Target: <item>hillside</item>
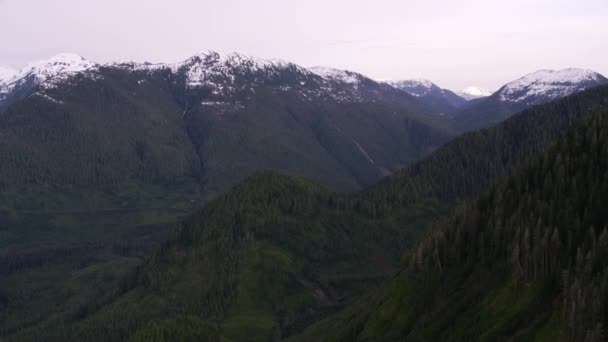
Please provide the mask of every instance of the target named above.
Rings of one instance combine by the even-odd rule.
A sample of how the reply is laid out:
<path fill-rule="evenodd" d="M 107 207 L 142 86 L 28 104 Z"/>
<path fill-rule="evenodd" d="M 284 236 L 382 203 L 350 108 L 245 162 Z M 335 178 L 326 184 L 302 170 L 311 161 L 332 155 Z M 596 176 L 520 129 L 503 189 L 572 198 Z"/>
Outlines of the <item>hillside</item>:
<path fill-rule="evenodd" d="M 196 55 L 178 64 L 153 64 L 119 63 L 99 65 L 73 55 L 59 55 L 48 61 L 33 63 L 14 75 L 1 86 L 3 110 L 0 120 L 0 158 L 4 161 L 0 167 L 0 187 L 9 192 L 21 193 L 21 188 L 36 189 L 53 184 L 57 189 L 89 187 L 107 193 L 130 186 L 187 184 L 198 188 L 207 197 L 226 190 L 258 169 L 268 168 L 305 175 L 339 190 L 355 190 L 373 183 L 390 173 L 425 156 L 450 138 L 442 123 L 428 116 L 429 109 L 412 96 L 358 74 L 354 82 L 319 74 L 285 61 L 268 61 L 241 55 L 209 52 Z"/>
<path fill-rule="evenodd" d="M 75 55 L 59 55 L 47 61 L 33 63 L 19 71 L 3 71 L 0 102 L 8 106 L 0 114 L 0 246 L 6 253 L 0 260 L 0 269 L 31 271 L 26 265 L 42 263 L 53 269 L 60 268 L 49 255 L 89 252 L 86 246 L 95 245 L 103 251 L 116 244 L 141 256 L 141 240 L 147 249 L 153 248 L 170 226 L 212 198 L 224 192 L 259 169 L 272 169 L 306 176 L 324 185 L 342 191 L 357 190 L 427 155 L 450 138 L 445 129 L 426 114 L 426 108 L 412 96 L 358 74 L 353 81 L 321 75 L 286 61 L 267 60 L 236 54 L 205 52 L 175 64 L 125 63 L 97 64 Z M 13 283 L 0 281 L 0 291 L 18 291 Z M 78 273 L 77 263 L 70 262 L 71 272 Z M 134 248 L 124 247 L 125 241 L 133 242 Z M 35 298 L 46 303 L 43 295 Z"/>
<path fill-rule="evenodd" d="M 604 110 L 570 130 L 540 157 L 530 160 L 497 186 L 460 206 L 450 217 L 438 225 L 409 255 L 404 267 L 398 274 L 342 313 L 315 325 L 296 340 L 317 340 L 346 341 L 375 339 L 386 340 L 405 340 L 482 341 L 515 339 L 525 341 L 604 341 L 604 329 L 608 316 L 605 309 L 608 239 L 606 207 L 608 186 L 608 113 Z"/>
<path fill-rule="evenodd" d="M 36 340 L 43 336 L 51 340 L 66 336 L 81 340 L 122 340 L 145 328 L 148 322 L 190 315 L 218 324 L 223 336 L 237 340 L 267 340 L 273 335 L 289 335 L 349 302 L 354 296 L 394 271 L 403 249 L 413 241 L 419 227 L 445 210 L 439 206 L 431 204 L 408 208 L 397 216 L 378 220 L 353 210 L 348 198 L 330 191 L 304 178 L 283 175 L 268 171 L 261 171 L 210 203 L 174 228 L 167 241 L 114 291 L 103 293 L 94 300 L 66 310 L 21 331 L 13 331 L 9 340 Z M 407 222 L 408 229 L 394 221 Z"/>
<path fill-rule="evenodd" d="M 601 86 L 542 105 L 532 107 L 514 115 L 504 122 L 492 128 L 466 133 L 440 148 L 425 159 L 398 172 L 378 183 L 354 195 L 363 198 L 369 203 L 373 203 L 374 211 L 403 207 L 416 202 L 421 198 L 438 198 L 444 200 L 461 200 L 489 187 L 497 180 L 509 175 L 515 166 L 527 159 L 540 153 L 566 130 L 579 120 L 588 116 L 608 106 L 608 86 Z"/>
<path fill-rule="evenodd" d="M 493 184 L 527 159 L 535 156 L 577 121 L 608 105 L 607 87 L 590 90 L 568 98 L 523 112 L 493 129 L 465 135 L 448 144 L 423 161 L 396 174 L 385 181 L 360 193 L 351 195 L 336 194 L 306 179 L 269 172 L 260 172 L 210 203 L 174 229 L 170 239 L 114 292 L 106 292 L 95 300 L 67 310 L 53 319 L 44 320 L 11 335 L 15 339 L 35 339 L 37 335 L 59 336 L 66 334 L 88 339 L 123 339 L 145 327 L 147 322 L 195 316 L 216 324 L 225 338 L 241 339 L 244 331 L 250 339 L 267 339 L 271 334 L 293 335 L 312 322 L 349 304 L 355 297 L 386 277 L 399 265 L 401 258 L 430 224 L 444 217 L 453 204 Z"/>

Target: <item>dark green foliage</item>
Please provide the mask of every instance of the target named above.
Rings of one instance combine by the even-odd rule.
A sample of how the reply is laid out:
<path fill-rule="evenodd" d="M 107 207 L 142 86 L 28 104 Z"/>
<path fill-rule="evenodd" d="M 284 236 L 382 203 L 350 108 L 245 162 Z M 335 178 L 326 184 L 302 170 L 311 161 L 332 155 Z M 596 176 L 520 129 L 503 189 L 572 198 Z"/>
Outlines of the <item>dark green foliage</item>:
<path fill-rule="evenodd" d="M 608 280 L 608 227 L 608 112 L 603 111 L 571 130 L 539 158 L 532 158 L 504 181 L 487 192 L 462 205 L 411 252 L 402 271 L 378 290 L 335 318 L 319 324 L 304 335 L 305 340 L 313 336 L 329 340 L 364 340 L 370 338 L 389 340 L 491 340 L 513 338 L 524 340 L 540 340 L 603 341 L 605 337 L 604 327 L 608 322 L 606 285 Z"/>
<path fill-rule="evenodd" d="M 353 190 L 377 181 L 386 173 L 419 159 L 449 138 L 439 123 L 425 116 L 426 108 L 409 95 L 370 80 L 361 86 L 360 99 L 355 103 L 337 100 L 331 92 L 314 101 L 302 96 L 303 92 L 322 92 L 317 77 L 287 68 L 277 73 L 244 74 L 238 76 L 235 94 L 216 99 L 208 88 L 185 88 L 181 73 L 174 74 L 166 70 L 140 71 L 114 67 L 103 67 L 92 76 L 76 76 L 58 87 L 29 95 L 4 110 L 0 116 L 0 186 L 3 190 L 42 184 L 60 187 L 85 186 L 113 191 L 132 181 L 153 184 L 191 181 L 193 185 L 202 187 L 206 195 L 224 191 L 259 168 L 269 168 L 302 174 L 342 190 Z M 300 84 L 310 82 L 309 89 Z M 338 88 L 337 92 L 352 91 Z M 221 103 L 212 106 L 203 103 Z"/>
<path fill-rule="evenodd" d="M 91 303 L 79 316 L 63 317 L 63 322 L 53 327 L 44 322 L 11 335 L 11 339 L 22 340 L 34 339 L 41 330 L 50 336 L 70 336 L 80 339 L 113 340 L 126 338 L 150 321 L 192 315 L 220 323 L 223 336 L 239 340 L 243 338 L 264 340 L 273 334 L 291 335 L 313 321 L 342 306 L 352 298 L 391 272 L 395 267 L 404 250 L 427 222 L 445 211 L 443 207 L 431 203 L 412 207 L 382 220 L 371 219 L 350 209 L 348 197 L 329 191 L 306 179 L 264 171 L 257 173 L 225 195 L 220 196 L 176 227 L 161 248 L 118 287 L 111 302 Z"/>
<path fill-rule="evenodd" d="M 0 158 L 4 161 L 0 165 L 1 185 L 4 190 L 26 185 L 41 184 L 111 187 L 115 189 L 133 178 L 148 183 L 172 182 L 190 178 L 195 179 L 200 176 L 200 163 L 187 135 L 184 131 L 180 108 L 173 100 L 172 94 L 157 80 L 138 86 L 135 78 L 110 69 L 105 72 L 103 81 L 83 77 L 72 84 L 47 91 L 51 96 L 62 100 L 61 104 L 49 101 L 38 95 L 33 95 L 9 107 L 0 117 Z"/>
<path fill-rule="evenodd" d="M 10 340 L 35 340 L 42 335 L 55 339 L 68 337 L 81 340 L 125 340 L 151 322 L 193 316 L 218 325 L 222 336 L 230 339 L 267 340 L 275 336 L 290 336 L 299 332 L 307 325 L 342 308 L 354 298 L 390 274 L 430 222 L 440 219 L 453 204 L 496 182 L 530 157 L 534 157 L 580 118 L 587 116 L 597 107 L 606 106 L 608 88 L 604 87 L 522 113 L 494 129 L 466 135 L 447 145 L 422 162 L 400 172 L 366 191 L 350 195 L 334 193 L 306 179 L 267 171 L 258 172 L 226 194 L 220 196 L 176 226 L 165 243 L 135 271 L 106 296 L 85 305 L 78 315 L 62 316 L 11 331 Z M 370 338 L 384 330 L 394 339 L 408 331 L 434 294 L 445 284 L 446 291 L 456 286 L 444 279 L 451 279 L 458 285 L 469 278 L 470 268 L 455 269 L 451 278 L 437 272 L 431 274 L 403 272 L 396 276 L 400 281 L 387 283 L 364 304 L 368 309 L 383 308 L 373 324 L 367 325 L 367 310 L 348 311 L 355 323 L 343 325 L 345 330 L 332 328 L 339 336 Z M 439 336 L 467 308 L 478 313 L 482 311 L 503 317 L 497 333 L 512 332 L 523 312 L 532 307 L 545 307 L 543 299 L 538 297 L 546 283 L 535 284 L 525 291 L 526 296 L 519 296 L 519 282 L 500 276 L 479 277 L 478 291 L 463 297 L 453 294 L 458 301 L 451 314 L 420 336 Z M 351 151 L 352 147 L 327 122 L 315 128 L 322 144 L 332 151 Z M 425 141 L 430 136 L 416 120 L 407 120 L 415 141 Z M 481 330 L 472 319 L 462 324 L 471 327 L 458 336 L 473 336 Z M 438 260 L 443 270 L 456 255 L 447 259 L 421 257 L 421 265 Z M 481 299 L 486 286 L 496 290 L 496 300 L 485 302 Z M 359 165 L 365 158 L 344 158 L 341 163 Z M 355 177 L 365 180 L 370 169 L 360 168 Z M 520 300 L 513 310 L 504 310 L 504 303 Z M 134 153 L 146 157 L 145 149 L 135 147 Z M 386 293 L 396 296 L 396 300 L 383 301 Z M 205 136 L 204 132 L 189 131 L 189 136 Z M 483 250 L 492 249 L 482 241 Z M 341 130 L 351 129 L 346 123 Z"/>
<path fill-rule="evenodd" d="M 444 200 L 460 200 L 487 188 L 500 179 L 508 175 L 515 166 L 527 159 L 540 153 L 561 134 L 579 120 L 608 105 L 608 86 L 602 86 L 547 104 L 530 108 L 516 115 L 495 127 L 465 134 L 443 146 L 427 158 L 400 171 L 376 185 L 359 193 L 367 202 L 361 205 L 370 205 L 367 210 L 378 213 L 395 207 L 399 208 L 415 202 L 422 198 L 438 198 Z"/>
<path fill-rule="evenodd" d="M 505 120 L 515 113 L 526 109 L 527 105 L 500 101 L 499 95 L 495 94 L 491 96 L 472 100 L 467 103 L 461 108 L 453 114 L 454 119 L 451 125 L 454 130 L 461 133 L 477 130 L 494 126 Z"/>
<path fill-rule="evenodd" d="M 239 88 L 234 97 L 217 99 L 207 87 L 191 89 L 184 87 L 183 74 L 173 74 L 167 70 L 141 71 L 112 67 L 103 67 L 92 76 L 76 76 L 57 87 L 23 97 L 0 113 L 0 270 L 0 293 L 6 293 L 7 309 L 0 314 L 14 318 L 0 322 L 0 335 L 10 335 L 22 329 L 34 332 L 23 334 L 37 340 L 47 325 L 59 329 L 57 322 L 86 317 L 103 303 L 83 304 L 87 309 L 74 316 L 72 301 L 90 302 L 90 296 L 64 292 L 64 283 L 51 281 L 78 272 L 79 260 L 88 265 L 128 257 L 139 262 L 141 255 L 156 247 L 167 227 L 192 212 L 192 208 L 225 191 L 260 168 L 271 168 L 305 175 L 341 190 L 353 190 L 376 181 L 385 174 L 422 157 L 449 137 L 437 123 L 426 119 L 424 107 L 413 98 L 369 80 L 362 84 L 360 103 L 342 102 L 328 92 L 313 101 L 302 97 L 301 92 L 320 92 L 320 77 L 291 67 L 278 73 L 238 75 Z M 45 283 L 45 296 L 19 291 L 7 274 L 26 283 Z M 27 313 L 35 311 L 43 315 L 52 309 L 57 314 L 48 321 Z M 216 107 L 201 105 L 204 101 L 225 104 Z M 361 288 L 354 284 L 348 291 L 355 292 Z M 339 92 L 350 91 L 345 84 Z M 114 289 L 106 289 L 109 295 L 114 295 Z"/>

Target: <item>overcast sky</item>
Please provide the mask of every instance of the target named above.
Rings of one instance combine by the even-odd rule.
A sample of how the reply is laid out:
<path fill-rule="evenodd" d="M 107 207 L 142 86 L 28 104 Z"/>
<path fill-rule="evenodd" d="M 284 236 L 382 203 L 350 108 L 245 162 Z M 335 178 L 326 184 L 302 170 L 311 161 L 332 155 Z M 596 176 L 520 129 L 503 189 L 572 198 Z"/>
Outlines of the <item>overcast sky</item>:
<path fill-rule="evenodd" d="M 281 58 L 306 66 L 320 65 L 355 70 L 376 79 L 427 78 L 444 87 L 459 89 L 472 85 L 495 89 L 501 84 L 540 68 L 583 67 L 608 75 L 608 0 L 301 0 L 166 0 L 0 0 L 0 65 L 19 68 L 31 61 L 48 58 L 59 52 L 74 52 L 96 62 L 126 60 L 161 62 L 177 62 L 201 51 L 238 52 L 264 58 Z"/>

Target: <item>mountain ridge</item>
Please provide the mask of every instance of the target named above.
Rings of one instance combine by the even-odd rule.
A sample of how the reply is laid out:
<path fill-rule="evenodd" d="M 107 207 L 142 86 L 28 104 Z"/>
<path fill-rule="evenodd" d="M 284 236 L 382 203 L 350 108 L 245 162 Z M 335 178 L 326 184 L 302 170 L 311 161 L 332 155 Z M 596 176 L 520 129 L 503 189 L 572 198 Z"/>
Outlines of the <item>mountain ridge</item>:
<path fill-rule="evenodd" d="M 15 165 L 4 167 L 7 186 L 15 178 L 29 182 L 52 182 L 59 185 L 85 179 L 89 176 L 94 184 L 112 184 L 134 178 L 166 175 L 158 179 L 169 181 L 168 175 L 198 179 L 209 194 L 223 191 L 259 168 L 274 168 L 290 172 L 300 172 L 343 190 L 353 190 L 369 184 L 419 158 L 449 139 L 448 126 L 426 114 L 431 111 L 413 96 L 360 75 L 358 84 L 352 84 L 325 77 L 291 63 L 267 61 L 236 54 L 221 55 L 211 52 L 196 55 L 178 64 L 114 63 L 103 65 L 87 62 L 79 56 L 66 55 L 23 69 L 27 79 L 14 89 L 13 103 L 4 110 L 0 120 L 4 122 L 4 154 L 9 163 L 20 163 L 19 169 L 38 171 L 17 173 Z M 80 175 L 68 175 L 73 168 L 50 168 L 48 163 L 41 165 L 43 157 L 24 160 L 13 155 L 19 150 L 29 155 L 51 147 L 56 161 L 81 163 L 88 152 L 80 151 L 79 156 L 58 152 L 66 149 L 64 138 L 73 140 L 67 150 L 81 145 L 105 156 L 87 161 L 99 166 L 86 167 Z M 106 137 L 128 128 L 134 130 L 131 136 L 125 131 L 120 147 Z M 179 167 L 170 172 L 162 159 L 174 160 Z M 34 131 L 45 132 L 30 139 L 22 138 Z M 124 176 L 115 175 L 109 164 L 123 171 Z M 180 151 L 170 156 L 161 157 L 168 151 Z M 163 130 L 161 122 L 172 123 Z M 184 157 L 179 162 L 174 159 L 178 154 Z M 113 165 L 118 156 L 124 160 Z M 31 144 L 41 144 L 32 150 Z M 39 66 L 49 65 L 48 71 Z M 111 126 L 113 133 L 104 131 Z M 158 108 L 149 108 L 153 102 Z M 100 121 L 104 124 L 88 125 Z"/>
<path fill-rule="evenodd" d="M 526 75 L 506 84 L 488 97 L 473 100 L 453 114 L 452 127 L 458 132 L 462 132 L 489 127 L 501 122 L 515 113 L 528 107 L 545 103 L 594 87 L 608 84 L 608 79 L 596 72 L 584 69 L 570 68 L 558 70 L 540 70 Z"/>
<path fill-rule="evenodd" d="M 423 101 L 440 115 L 446 115 L 455 111 L 466 103 L 465 99 L 450 90 L 441 88 L 429 80 L 420 79 L 416 80 L 407 80 L 387 81 L 388 84 L 396 88 L 404 91 L 418 98 Z"/>

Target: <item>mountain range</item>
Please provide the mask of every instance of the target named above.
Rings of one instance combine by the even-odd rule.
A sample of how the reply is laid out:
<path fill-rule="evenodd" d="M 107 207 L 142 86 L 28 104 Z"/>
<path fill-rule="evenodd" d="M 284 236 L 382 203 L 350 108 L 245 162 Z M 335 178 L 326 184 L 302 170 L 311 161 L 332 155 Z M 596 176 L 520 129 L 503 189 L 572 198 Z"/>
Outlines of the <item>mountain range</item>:
<path fill-rule="evenodd" d="M 599 73 L 590 70 L 571 68 L 559 70 L 541 70 L 526 75 L 521 78 L 508 83 L 493 93 L 474 87 L 469 87 L 463 92 L 457 94 L 446 89 L 441 89 L 430 81 L 418 80 L 390 81 L 388 83 L 419 98 L 435 111 L 451 119 L 450 126 L 458 133 L 492 126 L 506 119 L 511 115 L 528 107 L 544 103 L 584 90 L 600 85 L 608 83 L 608 79 Z"/>
<path fill-rule="evenodd" d="M 425 103 L 439 115 L 443 116 L 452 112 L 461 107 L 466 103 L 465 99 L 457 95 L 453 92 L 449 90 L 441 88 L 428 80 L 405 80 L 401 81 L 389 81 L 387 83 L 396 88 L 404 91 L 418 98 Z"/>
<path fill-rule="evenodd" d="M 428 81 L 378 82 L 352 71 L 318 67 L 306 68 L 282 60 L 265 60 L 234 53 L 205 52 L 173 64 L 121 62 L 101 65 L 67 53 L 16 71 L 0 68 L 0 308 L 0 337 L 6 341 L 69 340 L 112 341 L 219 340 L 485 340 L 526 339 L 601 341 L 608 316 L 600 303 L 604 303 L 605 189 L 607 83 L 605 77 L 587 70 L 538 71 L 506 85 L 490 96 L 469 101 Z"/>
<path fill-rule="evenodd" d="M 7 161 L 0 169 L 5 187 L 48 182 L 61 186 L 79 185 L 114 186 L 128 182 L 193 182 L 199 184 L 206 194 L 221 192 L 257 169 L 268 168 L 303 174 L 340 190 L 352 190 L 374 183 L 384 176 L 422 157 L 450 138 L 446 124 L 427 114 L 433 111 L 413 96 L 359 74 L 343 71 L 323 73 L 283 61 L 269 61 L 236 54 L 208 52 L 197 55 L 177 64 L 121 63 L 99 65 L 73 55 L 59 55 L 48 61 L 30 65 L 0 84 L 0 108 L 5 108 L 2 117 L 2 159 Z"/>
<path fill-rule="evenodd" d="M 512 221 L 537 195 L 522 203 L 509 189 L 531 189 L 521 182 L 544 179 L 538 165 L 554 168 L 544 159 L 555 160 L 564 146 L 575 146 L 559 137 L 586 118 L 594 117 L 589 126 L 572 130 L 567 139 L 583 139 L 580 144 L 596 144 L 583 150 L 603 152 L 601 139 L 594 142 L 591 132 L 598 138 L 604 136 L 602 119 L 608 106 L 608 87 L 599 87 L 558 101 L 528 109 L 492 129 L 466 134 L 445 145 L 428 157 L 362 192 L 351 194 L 335 193 L 304 178 L 267 171 L 257 173 L 176 225 L 166 241 L 134 271 L 123 278 L 115 291 L 104 292 L 82 306 L 66 307 L 61 314 L 10 336 L 14 340 L 35 340 L 42 335 L 52 340 L 62 336 L 90 340 L 154 339 L 169 333 L 204 335 L 212 339 L 253 340 L 281 339 L 287 337 L 306 340 L 364 340 L 375 336 L 390 340 L 430 338 L 450 336 L 468 338 L 488 325 L 497 327 L 499 336 L 512 336 L 531 322 L 535 328 L 527 333 L 543 333 L 544 323 L 553 324 L 543 313 L 553 306 L 536 304 L 534 291 L 511 311 L 494 313 L 481 322 L 476 319 L 487 301 L 515 301 L 509 282 L 499 277 L 489 283 L 478 280 L 486 266 L 476 264 L 473 260 L 488 260 L 487 268 L 507 263 L 502 249 L 480 248 L 491 245 L 493 233 L 484 234 L 488 241 L 467 238 L 466 229 L 491 229 L 503 221 L 485 224 L 487 218 L 504 216 L 505 236 L 538 236 L 515 229 L 519 220 Z M 409 321 L 433 322 L 454 322 L 449 312 L 442 316 L 441 298 L 445 298 L 454 312 L 461 313 L 462 325 L 410 325 Z M 448 297 L 452 291 L 459 291 L 469 279 L 479 282 L 471 294 L 489 297 Z M 487 187 L 500 189 L 514 206 L 521 202 L 522 209 L 501 209 L 502 197 L 482 193 Z M 411 253 L 414 242 L 426 234 L 433 224 L 446 235 L 432 235 Z M 594 324 L 575 324 L 576 334 L 595 331 Z M 408 255 L 405 269 L 391 277 L 404 254 Z M 479 191 L 486 197 L 459 205 Z M 530 278 L 534 273 L 532 263 L 527 263 L 523 274 Z M 579 155 L 582 162 L 593 166 L 596 159 Z M 603 175 L 601 162 L 590 179 Z M 538 250 L 520 254 L 525 261 Z M 602 198 L 597 197 L 592 207 L 597 209 Z M 402 308 L 417 297 L 422 301 Z M 542 215 L 548 227 L 554 222 Z M 572 273 L 572 282 L 576 281 L 579 273 Z M 416 315 L 410 315 L 407 307 L 412 307 Z M 571 328 L 564 327 L 563 334 L 569 334 Z M 416 271 L 413 281 L 406 277 Z M 503 176 L 516 175 L 503 182 Z M 551 192 L 546 198 L 559 198 Z M 539 228 L 540 240 L 546 234 Z M 551 296 L 544 303 L 555 303 Z M 304 329 L 316 320 L 320 323 Z M 438 248 L 435 260 L 433 245 Z M 459 248 L 464 244 L 475 246 Z"/>

